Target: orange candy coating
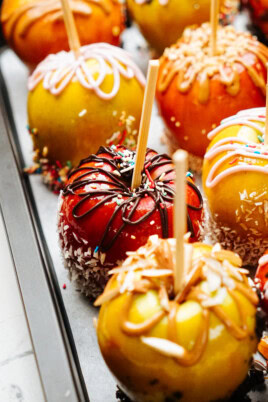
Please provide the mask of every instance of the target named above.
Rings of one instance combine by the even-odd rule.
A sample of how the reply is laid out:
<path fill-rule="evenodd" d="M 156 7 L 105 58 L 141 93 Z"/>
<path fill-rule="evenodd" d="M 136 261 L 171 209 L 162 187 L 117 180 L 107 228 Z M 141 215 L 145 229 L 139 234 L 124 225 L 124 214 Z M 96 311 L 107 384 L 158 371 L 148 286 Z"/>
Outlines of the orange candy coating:
<path fill-rule="evenodd" d="M 65 27 L 61 10 L 61 2 L 58 0 L 50 0 L 46 1 L 38 0 L 4 0 L 1 12 L 1 21 L 4 35 L 10 46 L 24 62 L 32 68 L 42 60 L 49 54 L 58 52 L 61 50 L 69 50 L 69 46 Z M 119 45 L 120 39 L 120 34 L 124 28 L 124 18 L 122 6 L 117 0 L 81 0 L 77 1 L 69 1 L 73 12 L 80 40 L 82 46 L 87 44 L 99 42 L 106 42 L 115 45 Z"/>
<path fill-rule="evenodd" d="M 239 38 L 242 46 L 236 46 L 232 50 L 232 44 L 237 34 L 230 26 L 219 31 L 220 41 L 224 42 L 224 37 L 228 38 L 229 43 L 225 50 L 220 46 L 219 54 L 214 57 L 208 57 L 209 49 L 207 44 L 199 46 L 194 43 L 200 36 L 195 33 L 195 29 L 188 28 L 185 32 L 183 37 L 162 55 L 157 90 L 157 99 L 160 112 L 164 119 L 168 129 L 167 135 L 171 151 L 175 151 L 178 146 L 199 157 L 203 157 L 209 142 L 206 135 L 219 124 L 221 120 L 234 114 L 241 110 L 265 105 L 265 90 L 266 70 L 264 62 L 268 60 L 267 48 L 260 44 L 249 35 L 240 33 Z M 186 67 L 184 61 L 184 47 L 190 50 L 192 58 Z M 209 36 L 210 32 L 207 24 L 203 24 L 199 29 L 200 33 Z M 236 61 L 231 62 L 227 52 L 231 53 L 231 49 L 236 55 Z M 199 50 L 201 56 L 195 56 Z M 203 72 L 207 69 L 207 78 Z M 210 63 L 213 67 L 209 72 Z M 226 63 L 221 61 L 226 57 Z M 231 81 L 232 73 L 235 78 Z M 180 81 L 182 76 L 185 81 Z M 254 80 L 257 75 L 259 80 Z M 195 74 L 193 80 L 191 74 Z M 250 51 L 245 49 L 250 47 Z"/>

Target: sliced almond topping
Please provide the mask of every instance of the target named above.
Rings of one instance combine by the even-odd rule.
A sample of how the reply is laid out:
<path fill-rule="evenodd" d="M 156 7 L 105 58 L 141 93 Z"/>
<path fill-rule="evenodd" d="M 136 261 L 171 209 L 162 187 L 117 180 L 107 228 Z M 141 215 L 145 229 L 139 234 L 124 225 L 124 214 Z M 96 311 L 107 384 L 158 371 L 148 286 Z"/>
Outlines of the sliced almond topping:
<path fill-rule="evenodd" d="M 243 278 L 241 274 L 240 269 L 239 269 L 231 264 L 228 260 L 224 260 L 223 263 L 223 265 L 232 276 L 236 279 L 240 281 L 243 281 Z"/>
<path fill-rule="evenodd" d="M 217 295 L 213 297 L 209 297 L 201 302 L 202 306 L 206 308 L 212 307 L 217 305 L 221 305 L 223 302 L 227 294 L 227 292 L 226 288 L 220 288 L 217 293 Z"/>
<path fill-rule="evenodd" d="M 133 291 L 134 289 L 134 271 L 129 271 L 126 276 L 125 275 L 124 281 L 121 287 L 120 288 L 120 293 L 122 294 L 127 291 Z"/>
<path fill-rule="evenodd" d="M 173 275 L 173 270 L 165 269 L 149 269 L 141 271 L 140 270 L 140 274 L 141 276 L 150 277 L 157 277 L 168 276 Z"/>
<path fill-rule="evenodd" d="M 212 250 L 212 254 L 215 252 L 221 251 L 222 249 L 220 244 L 218 243 L 217 243 L 213 246 Z"/>
<path fill-rule="evenodd" d="M 104 292 L 103 294 L 98 297 L 94 303 L 94 306 L 98 307 L 99 306 L 100 306 L 106 302 L 112 299 L 118 295 L 119 293 L 119 288 L 115 288 Z"/>
<path fill-rule="evenodd" d="M 131 270 L 132 270 L 134 269 L 130 266 L 125 266 L 127 267 L 121 266 L 123 267 L 114 268 L 107 273 L 110 275 L 117 274 L 130 271 Z"/>
<path fill-rule="evenodd" d="M 238 272 L 239 272 L 244 275 L 249 275 L 249 270 L 248 270 L 244 268 L 236 268 Z"/>
<path fill-rule="evenodd" d="M 221 251 L 216 251 L 212 253 L 212 256 L 216 258 L 221 261 L 227 260 L 234 265 L 240 267 L 242 266 L 242 261 L 238 254 L 232 252 L 228 250 L 219 250 Z"/>
<path fill-rule="evenodd" d="M 182 358 L 184 357 L 186 352 L 184 348 L 181 346 L 175 343 L 168 340 L 162 338 L 152 337 L 147 337 L 141 336 L 141 341 L 148 346 L 166 356 L 177 358 Z"/>
<path fill-rule="evenodd" d="M 230 276 L 226 275 L 223 278 L 223 283 L 226 287 L 230 289 L 234 289 L 236 287 L 235 282 Z"/>
<path fill-rule="evenodd" d="M 159 289 L 159 294 L 160 304 L 163 309 L 168 312 L 170 311 L 170 307 L 169 300 L 166 288 L 167 287 L 161 286 L 160 291 Z"/>
<path fill-rule="evenodd" d="M 134 287 L 134 291 L 136 291 L 138 293 L 147 293 L 149 289 L 152 289 L 152 285 L 151 281 L 147 280 L 148 279 L 144 279 L 142 280 L 134 281 L 133 285 Z"/>
<path fill-rule="evenodd" d="M 208 284 L 208 288 L 210 292 L 213 292 L 220 288 L 222 281 L 222 280 L 221 276 L 217 273 L 209 269 L 207 269 L 206 276 Z"/>

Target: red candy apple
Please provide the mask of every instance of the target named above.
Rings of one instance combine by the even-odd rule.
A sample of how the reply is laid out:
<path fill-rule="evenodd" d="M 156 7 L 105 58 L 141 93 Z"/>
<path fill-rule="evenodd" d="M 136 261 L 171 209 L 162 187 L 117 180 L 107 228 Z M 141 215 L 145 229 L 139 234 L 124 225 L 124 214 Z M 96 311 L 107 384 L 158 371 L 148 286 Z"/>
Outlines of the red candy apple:
<path fill-rule="evenodd" d="M 101 147 L 96 155 L 92 155 L 81 162 L 78 168 L 73 171 L 60 198 L 59 221 L 58 225 L 61 245 L 67 267 L 70 271 L 71 277 L 76 280 L 82 291 L 94 298 L 102 291 L 107 279 L 108 271 L 125 258 L 128 251 L 135 251 L 146 242 L 149 236 L 155 234 L 166 239 L 173 236 L 173 203 L 175 184 L 175 172 L 170 158 L 164 154 L 158 154 L 152 150 L 147 150 L 141 186 L 131 192 L 131 181 L 134 164 L 135 152 L 130 151 L 123 147 L 113 147 L 109 148 Z M 202 212 L 202 196 L 192 180 L 189 176 L 187 182 L 188 226 L 193 241 L 197 240 Z"/>
<path fill-rule="evenodd" d="M 261 301 L 263 309 L 264 309 L 267 314 L 268 314 L 268 249 L 260 259 L 259 261 L 259 265 L 256 272 L 255 278 L 255 282 L 256 284 L 259 288 L 263 295 L 262 301 Z"/>

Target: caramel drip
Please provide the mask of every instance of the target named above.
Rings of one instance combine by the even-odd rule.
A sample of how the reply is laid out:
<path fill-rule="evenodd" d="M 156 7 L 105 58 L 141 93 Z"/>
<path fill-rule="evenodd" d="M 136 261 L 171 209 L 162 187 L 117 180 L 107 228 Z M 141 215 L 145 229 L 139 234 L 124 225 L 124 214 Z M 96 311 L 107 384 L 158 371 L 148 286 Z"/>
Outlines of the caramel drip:
<path fill-rule="evenodd" d="M 210 311 L 215 314 L 217 318 L 221 321 L 233 337 L 239 340 L 245 339 L 249 334 L 249 332 L 246 321 L 246 312 L 244 312 L 242 304 L 234 290 L 228 289 L 228 292 L 235 302 L 241 319 L 241 326 L 235 323 L 227 314 L 221 306 L 211 306 L 207 308 L 203 308 L 202 315 L 202 323 L 196 340 L 194 346 L 190 352 L 185 349 L 183 357 L 175 359 L 179 362 L 178 363 L 184 366 L 191 366 L 197 363 L 203 355 L 208 341 L 209 327 L 209 319 Z M 177 326 L 176 317 L 179 304 L 174 301 L 169 301 L 170 309 L 169 313 L 163 310 L 161 310 L 145 321 L 137 324 L 128 321 L 128 314 L 133 300 L 134 294 L 129 292 L 127 296 L 122 314 L 122 321 L 121 328 L 123 332 L 130 336 L 140 336 L 149 331 L 163 319 L 168 314 L 168 339 L 173 342 L 177 343 Z M 188 300 L 192 300 L 201 303 L 204 301 L 209 299 L 208 295 L 199 289 L 193 288 L 185 299 Z M 237 283 L 236 286 L 236 290 L 240 291 L 245 296 L 255 305 L 258 304 L 258 298 L 252 290 L 244 285 Z"/>
<path fill-rule="evenodd" d="M 176 343 L 177 341 L 177 332 L 176 328 L 177 324 L 176 319 L 178 304 L 174 302 L 170 302 L 170 311 L 168 317 L 168 339 Z"/>
<path fill-rule="evenodd" d="M 264 79 L 263 76 L 258 73 L 254 68 L 249 66 L 241 59 L 238 61 L 244 66 L 253 82 L 256 87 L 260 88 L 264 96 L 266 95 L 266 84 Z M 266 61 L 267 63 L 267 60 Z M 238 90 L 239 92 L 239 89 Z"/>
<path fill-rule="evenodd" d="M 218 306 L 219 305 L 209 307 L 209 308 L 225 326 L 231 334 L 234 337 L 238 340 L 245 339 L 248 335 L 248 330 L 246 322 L 246 316 L 242 306 L 241 302 L 233 290 L 229 289 L 228 288 L 228 292 L 235 302 L 241 319 L 241 326 L 237 325 L 234 321 L 230 319 L 222 307 Z M 243 285 L 236 283 L 235 289 L 239 291 L 251 301 L 254 305 L 258 304 L 258 298 L 255 294 L 253 295 L 257 297 L 252 297 L 252 291 L 248 289 Z M 199 302 L 206 301 L 209 297 L 205 293 L 198 289 L 193 289 L 190 293 L 187 298 L 187 300 L 195 300 Z"/>
<path fill-rule="evenodd" d="M 121 328 L 123 332 L 130 336 L 140 336 L 145 333 L 149 331 L 165 316 L 166 312 L 162 310 L 156 313 L 152 317 L 141 323 L 137 323 L 137 324 L 131 322 L 127 320 L 129 310 L 134 296 L 132 293 L 128 292 L 124 306 L 122 314 L 122 323 Z"/>
<path fill-rule="evenodd" d="M 186 366 L 191 366 L 197 363 L 201 357 L 204 351 L 207 344 L 208 339 L 209 327 L 209 312 L 206 308 L 202 313 L 202 320 L 201 327 L 194 345 L 191 351 L 184 350 L 184 356 L 181 358 L 176 358 L 179 364 Z M 174 302 L 169 303 L 172 305 L 168 318 L 168 339 L 173 342 L 177 343 L 177 324 L 176 319 L 178 304 Z"/>
<path fill-rule="evenodd" d="M 189 279 L 188 280 L 186 285 L 182 291 L 181 294 L 178 294 L 175 300 L 179 303 L 180 303 L 184 300 L 185 300 L 186 295 L 187 295 L 192 287 L 193 286 L 197 283 L 202 275 L 202 266 L 203 264 L 201 263 L 191 270 Z"/>
<path fill-rule="evenodd" d="M 185 353 L 183 357 L 181 358 L 176 358 L 176 361 L 181 365 L 187 367 L 197 364 L 198 362 L 201 358 L 203 354 L 207 344 L 209 335 L 209 322 L 210 314 L 209 310 L 205 309 L 202 312 L 202 321 L 198 335 L 194 345 L 191 351 L 190 352 L 185 349 Z"/>
<path fill-rule="evenodd" d="M 187 28 L 182 37 L 176 44 L 165 50 L 164 54 L 161 59 L 161 62 L 164 66 L 158 84 L 158 91 L 165 92 L 177 76 L 176 85 L 179 92 L 184 93 L 188 92 L 195 81 L 199 81 L 198 96 L 199 103 L 205 103 L 209 100 L 210 92 L 210 81 L 214 76 L 219 76 L 219 82 L 225 86 L 227 93 L 232 96 L 236 96 L 240 90 L 241 85 L 239 75 L 237 71 L 237 64 L 242 65 L 256 87 L 260 89 L 265 96 L 265 81 L 262 69 L 257 70 L 251 65 L 246 62 L 244 56 L 248 53 L 254 54 L 258 62 L 263 65 L 264 71 L 266 68 L 266 64 L 268 60 L 268 49 L 252 37 L 249 33 L 237 32 L 230 26 L 218 28 L 217 45 L 217 55 L 211 56 L 209 49 L 210 28 L 210 24 L 204 24 L 197 28 Z"/>
<path fill-rule="evenodd" d="M 63 19 L 63 14 L 60 0 L 49 0 L 47 1 L 41 1 L 22 5 L 11 12 L 11 13 L 2 15 L 2 23 L 7 24 L 6 29 L 6 35 L 8 40 L 14 41 L 15 30 L 17 29 L 18 36 L 22 38 L 26 36 L 31 26 L 39 20 L 45 17 L 48 22 L 55 22 Z M 75 14 L 83 16 L 88 16 L 92 14 L 92 10 L 89 3 L 91 3 L 101 8 L 105 14 L 109 14 L 112 11 L 108 4 L 106 4 L 105 0 L 70 0 L 70 5 L 73 12 Z"/>
<path fill-rule="evenodd" d="M 232 320 L 228 316 L 220 306 L 215 306 L 211 308 L 212 311 L 217 317 L 225 326 L 231 334 L 234 337 L 238 340 L 242 340 L 242 339 L 246 338 L 247 334 L 247 330 L 246 332 L 243 328 L 241 328 Z"/>
<path fill-rule="evenodd" d="M 236 289 L 246 297 L 253 305 L 257 305 L 259 302 L 258 296 L 257 295 L 248 285 L 248 283 L 246 283 L 247 278 L 245 276 L 244 279 L 244 285 L 241 283 L 237 282 L 236 285 Z"/>
<path fill-rule="evenodd" d="M 246 312 L 243 308 L 243 306 L 242 306 L 238 296 L 235 292 L 234 290 L 228 289 L 228 292 L 229 294 L 235 301 L 238 309 L 241 322 L 241 329 L 245 331 L 245 338 L 247 335 L 247 333 L 249 333 L 247 322 L 247 317 Z"/>

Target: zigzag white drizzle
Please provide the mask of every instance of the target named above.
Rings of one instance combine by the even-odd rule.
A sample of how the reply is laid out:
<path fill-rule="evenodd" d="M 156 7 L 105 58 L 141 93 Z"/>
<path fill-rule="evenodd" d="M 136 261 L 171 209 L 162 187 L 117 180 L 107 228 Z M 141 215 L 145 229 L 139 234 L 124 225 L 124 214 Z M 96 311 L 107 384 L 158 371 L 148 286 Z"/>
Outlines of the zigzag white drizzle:
<path fill-rule="evenodd" d="M 31 92 L 42 80 L 44 88 L 54 95 L 59 95 L 73 79 L 77 79 L 83 87 L 93 91 L 102 99 L 109 100 L 113 98 L 118 92 L 120 87 L 120 76 L 129 79 L 136 78 L 143 87 L 145 84 L 145 79 L 142 73 L 133 61 L 127 52 L 117 47 L 103 43 L 99 43 L 81 47 L 80 52 L 80 57 L 76 60 L 73 51 L 67 52 L 63 51 L 56 54 L 52 54 L 48 56 L 39 64 L 30 77 L 28 81 L 28 88 Z M 114 80 L 112 89 L 108 94 L 100 88 L 107 74 L 111 74 L 110 70 L 112 70 Z M 97 60 L 99 67 L 99 74 L 97 78 L 94 78 L 94 74 L 86 62 L 91 59 Z"/>

